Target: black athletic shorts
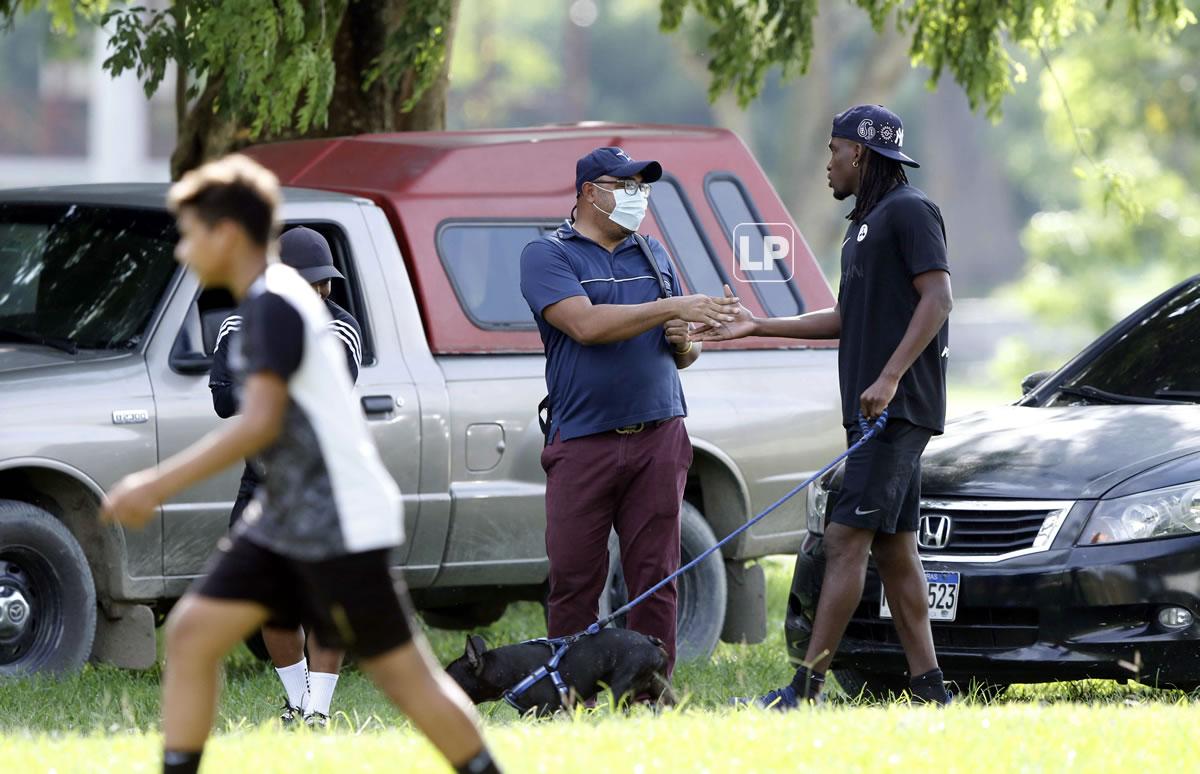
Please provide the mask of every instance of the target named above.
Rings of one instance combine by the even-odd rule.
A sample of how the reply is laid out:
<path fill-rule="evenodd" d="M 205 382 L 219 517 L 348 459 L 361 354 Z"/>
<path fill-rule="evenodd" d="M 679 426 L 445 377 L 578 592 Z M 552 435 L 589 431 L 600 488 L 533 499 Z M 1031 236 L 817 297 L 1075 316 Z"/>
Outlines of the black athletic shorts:
<path fill-rule="evenodd" d="M 372 658 L 411 641 L 414 616 L 403 581 L 390 577 L 388 549 L 350 554 L 316 562 L 294 560 L 267 549 L 241 536 L 222 538 L 203 578 L 194 585 L 192 592 L 209 598 L 255 602 L 270 610 L 269 625 L 292 629 L 302 625 L 314 631 L 323 646 L 348 650 L 363 658 Z"/>
<path fill-rule="evenodd" d="M 888 422 L 882 434 L 871 439 L 848 457 L 840 491 L 829 521 L 851 527 L 893 534 L 897 532 L 916 532 L 920 515 L 921 476 L 920 457 L 932 435 L 932 431 L 897 418 Z M 848 445 L 855 443 L 862 435 L 861 429 L 853 428 L 848 433 Z"/>

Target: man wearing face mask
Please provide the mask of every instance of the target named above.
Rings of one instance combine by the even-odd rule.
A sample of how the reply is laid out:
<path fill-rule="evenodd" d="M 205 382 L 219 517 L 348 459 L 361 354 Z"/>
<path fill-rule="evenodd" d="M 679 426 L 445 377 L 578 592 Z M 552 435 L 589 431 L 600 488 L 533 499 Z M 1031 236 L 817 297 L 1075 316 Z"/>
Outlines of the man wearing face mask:
<path fill-rule="evenodd" d="M 521 287 L 538 325 L 546 352 L 549 413 L 541 462 L 546 473 L 547 551 L 550 563 L 548 635 L 553 638 L 579 632 L 597 619 L 599 597 L 607 578 L 609 529 L 617 531 L 625 580 L 632 599 L 679 567 L 679 512 L 692 452 L 683 419 L 687 412 L 678 373 L 700 357 L 700 345 L 688 341 L 689 323 L 716 325 L 732 321 L 737 300 L 684 294 L 666 251 L 656 240 L 635 234 L 647 210 L 650 185 L 663 175 L 659 162 L 634 160 L 618 147 L 602 147 L 581 158 L 576 165 L 576 205 L 572 215 L 556 232 L 527 244 L 521 256 Z M 676 625 L 676 587 L 672 582 L 629 613 L 628 627 L 663 640 L 674 665 Z"/>

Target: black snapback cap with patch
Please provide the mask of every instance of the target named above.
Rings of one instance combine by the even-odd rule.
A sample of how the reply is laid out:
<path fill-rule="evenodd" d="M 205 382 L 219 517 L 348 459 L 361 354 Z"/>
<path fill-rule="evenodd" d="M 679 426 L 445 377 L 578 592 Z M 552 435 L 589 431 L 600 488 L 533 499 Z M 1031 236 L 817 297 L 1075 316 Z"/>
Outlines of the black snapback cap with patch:
<path fill-rule="evenodd" d="M 903 152 L 904 130 L 899 116 L 881 105 L 858 105 L 836 115 L 833 121 L 832 136 L 851 140 L 865 145 L 881 155 L 898 161 L 908 166 L 917 167 L 921 165 Z"/>

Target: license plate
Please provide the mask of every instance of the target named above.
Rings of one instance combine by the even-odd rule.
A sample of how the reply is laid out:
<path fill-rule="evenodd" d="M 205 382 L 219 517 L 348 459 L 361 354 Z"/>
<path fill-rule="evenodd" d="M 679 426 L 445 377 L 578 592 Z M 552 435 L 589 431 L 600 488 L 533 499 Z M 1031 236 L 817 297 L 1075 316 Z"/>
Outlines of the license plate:
<path fill-rule="evenodd" d="M 955 621 L 959 596 L 960 580 L 959 572 L 926 571 L 928 591 L 929 618 L 933 621 Z M 887 619 L 893 618 L 886 596 L 881 587 L 881 596 L 880 617 Z"/>

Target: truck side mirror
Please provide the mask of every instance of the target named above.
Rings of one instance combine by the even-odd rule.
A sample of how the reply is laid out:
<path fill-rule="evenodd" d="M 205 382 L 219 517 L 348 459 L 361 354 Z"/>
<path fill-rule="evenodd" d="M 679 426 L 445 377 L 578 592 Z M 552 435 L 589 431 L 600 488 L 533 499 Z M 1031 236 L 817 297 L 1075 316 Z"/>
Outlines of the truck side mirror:
<path fill-rule="evenodd" d="M 1021 382 L 1022 395 L 1027 395 L 1034 390 L 1046 380 L 1054 371 L 1042 370 L 1028 374 Z"/>
<path fill-rule="evenodd" d="M 191 344 L 191 339 L 187 330 L 182 329 L 176 339 L 169 356 L 169 364 L 172 370 L 181 374 L 199 374 L 206 373 L 211 369 L 212 358 L 204 352 L 196 349 Z"/>

